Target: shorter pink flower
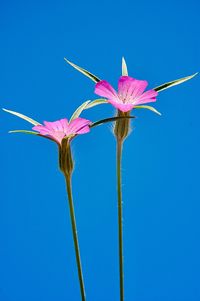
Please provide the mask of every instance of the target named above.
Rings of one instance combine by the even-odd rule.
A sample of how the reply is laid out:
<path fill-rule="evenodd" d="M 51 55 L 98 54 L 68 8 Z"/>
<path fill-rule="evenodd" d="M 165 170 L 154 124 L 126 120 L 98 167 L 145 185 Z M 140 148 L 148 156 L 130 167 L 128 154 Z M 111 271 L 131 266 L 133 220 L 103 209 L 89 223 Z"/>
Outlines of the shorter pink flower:
<path fill-rule="evenodd" d="M 156 97 L 159 93 L 154 90 L 149 90 L 144 92 L 149 82 L 142 80 L 138 80 L 128 76 L 121 76 L 118 82 L 118 93 L 107 81 L 103 80 L 98 82 L 95 87 L 95 93 L 100 96 L 107 98 L 108 102 L 112 104 L 116 108 L 123 112 L 128 112 L 136 106 L 147 103 L 156 101 Z"/>
<path fill-rule="evenodd" d="M 73 121 L 67 122 L 69 121 L 65 118 L 54 122 L 50 122 L 44 121 L 44 125 L 37 125 L 32 128 L 34 130 L 38 132 L 43 136 L 46 136 L 52 139 L 60 144 L 63 138 L 67 137 L 71 138 L 77 135 L 82 134 L 88 133 L 90 131 L 90 127 L 89 127 L 92 123 L 92 122 L 86 119 L 82 118 L 78 118 L 71 120 Z"/>

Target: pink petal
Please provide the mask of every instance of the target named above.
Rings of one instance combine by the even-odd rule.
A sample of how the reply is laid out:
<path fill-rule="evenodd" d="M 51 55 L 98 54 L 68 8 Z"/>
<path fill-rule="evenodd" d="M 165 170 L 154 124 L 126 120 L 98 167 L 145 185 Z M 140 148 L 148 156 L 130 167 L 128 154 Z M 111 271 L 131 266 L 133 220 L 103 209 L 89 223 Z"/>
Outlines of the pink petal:
<path fill-rule="evenodd" d="M 50 137 L 57 142 L 61 144 L 62 139 L 67 136 L 71 135 L 82 134 L 86 133 L 90 131 L 90 127 L 89 126 L 91 123 L 91 121 L 82 118 L 79 118 L 75 119 L 69 124 L 67 119 L 63 119 L 53 122 L 49 122 L 45 121 L 44 124 L 46 125 L 42 125 L 34 126 L 33 129 L 34 130 L 40 133 L 41 135 Z"/>
<path fill-rule="evenodd" d="M 63 131 L 63 128 L 61 123 L 59 119 L 58 121 L 51 122 L 47 122 L 45 121 L 44 123 L 46 127 L 52 130 L 57 131 Z"/>
<path fill-rule="evenodd" d="M 131 102 L 134 98 L 139 96 L 143 93 L 146 88 L 149 82 L 141 80 L 137 80 L 131 77 L 127 76 L 121 76 L 118 82 L 118 90 L 119 98 L 125 103 Z"/>
<path fill-rule="evenodd" d="M 61 143 L 62 139 L 64 138 L 65 134 L 63 130 L 59 131 L 58 128 L 60 125 L 57 120 L 57 122 L 45 122 L 45 126 L 42 125 L 34 126 L 32 129 L 39 132 L 41 135 L 50 137 L 56 141 L 56 142 Z"/>
<path fill-rule="evenodd" d="M 69 125 L 69 134 L 82 134 L 88 132 L 89 132 L 90 129 L 89 126 L 91 123 L 92 122 L 88 120 L 83 118 L 77 118 L 73 120 L 72 120 Z"/>
<path fill-rule="evenodd" d="M 114 89 L 107 81 L 103 80 L 99 82 L 98 82 L 95 87 L 95 93 L 100 96 L 103 97 L 113 100 L 119 101 L 119 99 L 117 93 Z"/>
<path fill-rule="evenodd" d="M 142 104 L 151 102 L 155 102 L 156 101 L 156 97 L 158 94 L 158 92 L 154 90 L 148 90 L 139 97 L 138 98 L 135 103 L 135 105 L 138 104 Z"/>
<path fill-rule="evenodd" d="M 131 110 L 132 108 L 133 110 L 134 105 L 131 103 L 126 103 L 118 102 L 110 100 L 107 101 L 110 103 L 116 108 L 123 112 L 127 112 Z"/>
<path fill-rule="evenodd" d="M 78 131 L 77 130 L 77 134 L 84 134 L 90 132 L 90 127 L 88 126 L 84 126 L 83 128 Z"/>
<path fill-rule="evenodd" d="M 56 131 L 63 131 L 63 127 L 61 121 L 62 120 L 59 120 L 54 122 L 54 127 Z"/>
<path fill-rule="evenodd" d="M 45 127 L 49 129 L 49 130 L 53 130 L 53 122 L 49 122 L 45 121 L 43 122 L 45 126 Z"/>
<path fill-rule="evenodd" d="M 63 132 L 53 132 L 49 134 L 49 137 L 53 138 L 55 140 L 59 143 L 61 144 L 62 139 L 66 136 L 65 135 Z"/>
<path fill-rule="evenodd" d="M 68 121 L 65 117 L 64 119 L 61 119 L 60 122 L 64 131 L 67 130 L 67 129 L 69 125 Z"/>
<path fill-rule="evenodd" d="M 64 130 L 67 126 L 68 128 L 68 121 L 65 117 L 65 119 L 61 119 L 53 122 L 49 122 L 45 121 L 44 122 L 45 127 L 49 129 L 50 130 L 59 131 L 63 131 L 63 128 Z"/>
<path fill-rule="evenodd" d="M 36 126 L 35 125 L 32 129 L 38 132 L 43 135 L 48 135 L 51 130 L 49 130 L 46 126 L 40 125 Z"/>

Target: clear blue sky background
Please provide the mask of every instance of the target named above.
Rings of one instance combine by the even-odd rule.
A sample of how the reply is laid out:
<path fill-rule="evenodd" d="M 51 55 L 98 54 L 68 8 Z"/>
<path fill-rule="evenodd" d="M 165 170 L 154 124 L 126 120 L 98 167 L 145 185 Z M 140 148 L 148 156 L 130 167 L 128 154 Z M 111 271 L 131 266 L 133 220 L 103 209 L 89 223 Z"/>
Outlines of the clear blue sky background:
<path fill-rule="evenodd" d="M 74 70 L 63 61 L 64 56 L 116 85 L 121 72 L 121 57 L 125 55 L 131 76 L 149 81 L 150 87 L 199 71 L 199 4 L 198 0 L 140 1 L 30 1 L 1 1 L 0 9 L 1 39 L 0 56 L 0 106 L 24 113 L 40 121 L 47 120 L 51 121 L 69 116 L 82 101 L 95 98 L 93 82 Z M 200 214 L 199 173 L 200 168 L 199 153 L 199 113 L 200 109 L 199 90 L 199 76 L 191 81 L 160 93 L 155 107 L 164 114 L 160 117 L 149 111 L 137 111 L 138 118 L 133 122 L 134 131 L 125 144 L 123 162 L 124 217 L 125 289 L 126 301 L 200 301 L 200 295 Z M 0 213 L 0 301 L 79 301 L 80 298 L 64 179 L 58 170 L 56 146 L 46 140 L 31 136 L 6 134 L 11 129 L 30 129 L 30 124 L 1 111 L 1 190 Z M 84 274 L 88 301 L 118 301 L 117 207 L 115 173 L 115 141 L 111 132 L 111 124 L 94 129 L 90 134 L 79 137 L 73 142 L 73 151 L 76 163 L 76 168 L 73 177 L 74 197 Z M 108 104 L 85 112 L 83 116 L 95 120 L 113 115 L 114 109 Z"/>

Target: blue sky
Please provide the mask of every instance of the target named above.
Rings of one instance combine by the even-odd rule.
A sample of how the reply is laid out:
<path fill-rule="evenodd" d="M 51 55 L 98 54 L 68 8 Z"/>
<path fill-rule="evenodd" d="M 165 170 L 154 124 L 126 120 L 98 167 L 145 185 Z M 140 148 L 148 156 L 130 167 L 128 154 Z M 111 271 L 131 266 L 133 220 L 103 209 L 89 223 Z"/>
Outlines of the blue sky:
<path fill-rule="evenodd" d="M 148 80 L 150 88 L 168 81 L 200 71 L 199 56 L 199 2 L 194 0 L 161 2 L 156 0 L 126 1 L 37 1 L 11 1 L 1 2 L 0 10 L 1 36 L 0 59 L 0 102 L 2 107 L 21 112 L 40 121 L 47 120 L 51 121 L 70 116 L 76 107 L 85 100 L 94 98 L 94 83 L 63 62 L 65 57 L 86 68 L 101 78 L 110 81 L 115 87 L 121 72 L 121 57 L 125 56 L 131 77 Z M 160 117 L 148 111 L 137 110 L 137 118 L 132 124 L 133 131 L 124 146 L 123 165 L 125 286 L 126 301 L 196 301 L 200 299 L 200 289 L 199 284 L 200 272 L 199 170 L 200 166 L 199 155 L 199 76 L 191 81 L 160 93 L 155 107 L 162 113 Z M 0 247 L 0 301 L 76 301 L 80 300 L 68 208 L 63 176 L 59 172 L 56 146 L 46 140 L 26 135 L 7 135 L 10 129 L 31 129 L 28 123 L 1 111 L 1 133 L 2 137 L 1 156 Z M 87 295 L 87 301 L 118 301 L 117 213 L 115 167 L 115 142 L 110 124 L 93 129 L 90 134 L 79 137 L 72 143 L 76 167 L 73 177 L 74 200 Z M 115 114 L 111 105 L 95 107 L 82 115 L 94 121 Z"/>

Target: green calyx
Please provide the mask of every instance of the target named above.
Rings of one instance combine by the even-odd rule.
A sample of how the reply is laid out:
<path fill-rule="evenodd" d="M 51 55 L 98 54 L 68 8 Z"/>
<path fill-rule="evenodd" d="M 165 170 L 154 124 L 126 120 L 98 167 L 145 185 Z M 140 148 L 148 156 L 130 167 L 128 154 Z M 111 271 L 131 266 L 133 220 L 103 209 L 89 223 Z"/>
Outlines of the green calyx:
<path fill-rule="evenodd" d="M 123 142 L 128 135 L 130 131 L 130 112 L 121 112 L 119 109 L 117 114 L 117 117 L 120 119 L 116 120 L 114 130 L 114 135 L 115 135 L 117 140 Z"/>
<path fill-rule="evenodd" d="M 66 138 L 63 138 L 65 139 L 62 139 L 61 145 L 59 145 L 59 165 L 60 169 L 64 174 L 66 177 L 70 177 L 73 171 L 74 165 L 72 156 L 70 143 L 70 139 Z"/>

